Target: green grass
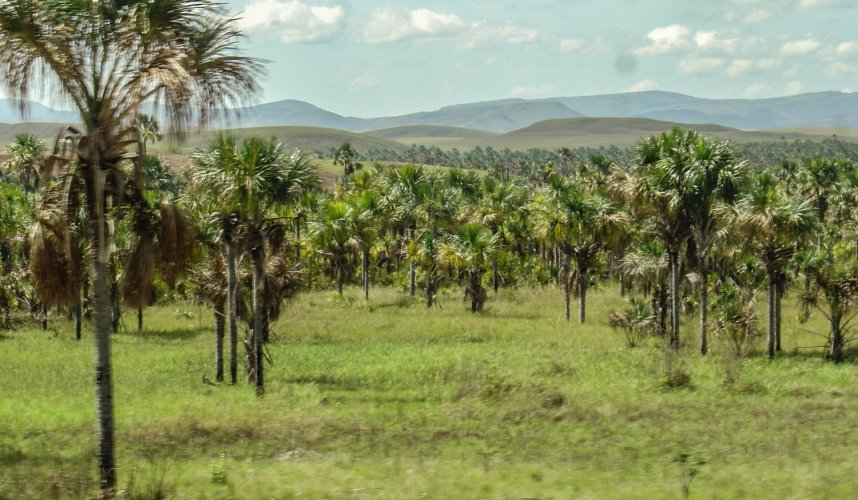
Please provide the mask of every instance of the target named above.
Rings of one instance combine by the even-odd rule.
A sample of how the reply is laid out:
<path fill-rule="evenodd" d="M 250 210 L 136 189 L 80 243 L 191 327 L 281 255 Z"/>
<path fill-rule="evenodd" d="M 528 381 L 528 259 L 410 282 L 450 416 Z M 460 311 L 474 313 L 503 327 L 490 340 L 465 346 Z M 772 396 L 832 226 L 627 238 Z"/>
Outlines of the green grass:
<path fill-rule="evenodd" d="M 620 335 L 607 327 L 607 312 L 623 306 L 612 285 L 590 294 L 587 327 L 563 320 L 562 295 L 557 289 L 505 291 L 490 298 L 484 314 L 472 315 L 456 291 L 442 294 L 440 308 L 424 309 L 419 302 L 390 289 L 372 290 L 368 305 L 351 289 L 342 300 L 327 292 L 307 293 L 291 304 L 274 328 L 266 395 L 258 400 L 248 384 L 212 386 L 214 343 L 210 310 L 181 303 L 147 310 L 145 332 L 121 332 L 113 341 L 119 480 L 128 497 L 151 498 L 165 492 L 179 498 L 680 498 L 683 468 L 674 461 L 680 453 L 705 461 L 691 485 L 691 497 L 724 498 L 854 498 L 858 491 L 858 445 L 853 422 L 858 409 L 858 369 L 852 364 L 835 366 L 823 360 L 819 350 L 797 348 L 822 343 L 812 332 L 825 330 L 819 319 L 798 326 L 792 306 L 785 311 L 785 356 L 771 363 L 758 355 L 737 362 L 715 340 L 715 352 L 703 360 L 687 346 L 676 360 L 668 358 L 655 341 L 636 349 L 624 349 Z M 67 323 L 57 320 L 47 332 L 32 328 L 0 334 L 0 498 L 88 497 L 96 493 L 92 338 L 76 342 Z M 690 374 L 690 387 L 669 389 L 663 385 L 669 367 Z M 684 339 L 693 347 L 695 318 L 684 317 Z"/>

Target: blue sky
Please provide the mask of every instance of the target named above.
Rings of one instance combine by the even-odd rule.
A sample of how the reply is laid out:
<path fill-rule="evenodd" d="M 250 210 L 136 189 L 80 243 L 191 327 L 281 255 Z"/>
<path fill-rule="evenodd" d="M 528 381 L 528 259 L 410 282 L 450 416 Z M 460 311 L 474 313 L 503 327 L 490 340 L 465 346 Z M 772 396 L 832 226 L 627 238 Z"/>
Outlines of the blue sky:
<path fill-rule="evenodd" d="M 432 0 L 395 2 L 380 0 L 230 0 L 229 6 L 242 17 L 240 24 L 247 35 L 247 53 L 270 61 L 261 102 L 296 98 L 344 115 L 371 117 L 430 110 L 451 104 L 516 97 L 529 98 L 596 94 L 658 89 L 714 98 L 759 98 L 825 90 L 858 91 L 858 0 L 712 0 L 699 2 L 672 0 L 481 0 L 463 1 Z"/>

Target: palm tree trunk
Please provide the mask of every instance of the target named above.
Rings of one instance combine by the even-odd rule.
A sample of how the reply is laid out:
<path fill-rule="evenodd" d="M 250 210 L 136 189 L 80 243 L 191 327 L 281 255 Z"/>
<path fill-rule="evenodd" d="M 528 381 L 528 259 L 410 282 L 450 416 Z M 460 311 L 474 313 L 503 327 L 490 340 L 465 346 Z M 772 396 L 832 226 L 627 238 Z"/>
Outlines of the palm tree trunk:
<path fill-rule="evenodd" d="M 565 289 L 565 315 L 566 321 L 570 321 L 571 305 L 571 293 L 568 286 Z"/>
<path fill-rule="evenodd" d="M 41 309 L 41 322 L 42 330 L 47 330 L 48 324 L 48 310 L 47 306 L 43 303 Z"/>
<path fill-rule="evenodd" d="M 339 257 L 337 264 L 335 275 L 336 286 L 337 288 L 338 294 L 341 298 L 343 294 L 343 283 L 344 279 L 343 272 L 343 257 Z"/>
<path fill-rule="evenodd" d="M 365 300 L 369 300 L 369 283 L 368 268 L 369 258 L 368 249 L 364 249 L 362 253 L 362 282 Z"/>
<path fill-rule="evenodd" d="M 109 251 L 102 208 L 103 198 L 97 186 L 91 186 L 89 196 L 89 218 L 91 226 L 91 251 L 95 352 L 99 471 L 102 496 L 108 498 L 114 498 L 116 489 L 114 438 L 114 417 L 110 337 L 112 329 L 112 292 L 110 280 Z"/>
<path fill-rule="evenodd" d="M 699 271 L 701 280 L 700 289 L 700 322 L 699 326 L 700 330 L 700 349 L 701 355 L 706 355 L 708 351 L 707 325 L 708 307 L 708 268 L 705 256 L 700 257 Z"/>
<path fill-rule="evenodd" d="M 227 279 L 227 302 L 226 306 L 230 357 L 229 361 L 231 382 L 233 384 L 237 384 L 237 345 L 238 335 L 237 316 L 238 294 L 238 285 L 236 271 L 235 250 L 231 241 L 226 241 Z"/>
<path fill-rule="evenodd" d="M 499 288 L 499 279 L 498 262 L 496 254 L 492 256 L 493 285 L 493 289 L 494 293 L 497 293 Z"/>
<path fill-rule="evenodd" d="M 253 308 L 254 314 L 253 339 L 255 363 L 255 372 L 256 392 L 258 396 L 264 394 L 263 359 L 263 338 L 264 324 L 266 320 L 264 301 L 263 297 L 265 276 L 264 265 L 264 251 L 260 243 L 257 247 L 251 250 L 253 265 Z"/>
<path fill-rule="evenodd" d="M 79 297 L 74 307 L 75 327 L 76 340 L 81 340 L 82 311 L 81 301 Z"/>
<path fill-rule="evenodd" d="M 588 272 L 586 267 L 579 267 L 579 324 L 583 325 L 585 323 L 586 315 L 586 294 L 588 286 Z"/>
<path fill-rule="evenodd" d="M 782 299 L 784 292 L 784 278 L 782 274 L 778 272 L 778 277 L 776 287 L 775 319 L 775 349 L 778 353 L 782 351 L 781 340 L 781 329 L 782 319 L 781 315 L 782 309 Z"/>
<path fill-rule="evenodd" d="M 842 314 L 833 312 L 830 319 L 831 333 L 831 338 L 830 351 L 829 355 L 830 359 L 836 363 L 841 363 L 844 359 L 844 339 L 842 325 Z"/>
<path fill-rule="evenodd" d="M 670 340 L 670 346 L 675 349 L 679 349 L 679 266 L 678 259 L 679 255 L 678 250 L 668 250 L 669 260 L 670 286 L 671 311 Z"/>
<path fill-rule="evenodd" d="M 768 271 L 768 298 L 768 322 L 767 326 L 768 342 L 768 357 L 770 360 L 774 358 L 775 354 L 775 347 L 776 325 L 775 314 L 776 306 L 776 296 L 777 292 L 776 287 L 776 274 L 772 271 Z"/>
<path fill-rule="evenodd" d="M 138 332 L 143 330 L 143 309 L 142 305 L 138 305 L 137 312 L 137 324 Z"/>
<path fill-rule="evenodd" d="M 296 262 L 300 262 L 301 254 L 300 237 L 301 239 L 300 215 L 296 215 L 294 222 L 294 231 L 296 246 L 295 244 L 296 250 Z"/>
<path fill-rule="evenodd" d="M 224 344 L 225 324 L 224 303 L 220 302 L 215 304 L 214 310 L 216 331 L 216 374 L 215 378 L 217 382 L 223 382 L 224 378 Z"/>
<path fill-rule="evenodd" d="M 410 280 L 410 296 L 414 297 L 416 293 L 416 268 L 413 257 L 410 262 L 409 278 Z"/>
<path fill-rule="evenodd" d="M 626 283 L 624 274 L 621 271 L 619 275 L 620 295 L 621 297 L 625 297 L 626 291 Z"/>

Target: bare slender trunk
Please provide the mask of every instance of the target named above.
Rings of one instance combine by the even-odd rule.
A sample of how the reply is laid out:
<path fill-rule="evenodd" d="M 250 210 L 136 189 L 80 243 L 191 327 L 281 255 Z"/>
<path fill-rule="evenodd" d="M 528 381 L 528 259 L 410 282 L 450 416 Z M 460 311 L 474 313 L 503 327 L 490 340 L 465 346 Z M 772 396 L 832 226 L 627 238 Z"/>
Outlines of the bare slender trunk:
<path fill-rule="evenodd" d="M 41 312 L 41 322 L 42 330 L 47 330 L 48 324 L 48 309 L 46 305 L 42 303 Z"/>
<path fill-rule="evenodd" d="M 264 272 L 264 250 L 260 243 L 257 247 L 251 250 L 253 265 L 253 313 L 254 322 L 253 331 L 255 366 L 255 372 L 256 392 L 258 396 L 264 394 L 263 359 L 263 338 L 264 324 L 266 320 L 265 308 L 263 295 L 265 275 Z"/>
<path fill-rule="evenodd" d="M 782 319 L 781 315 L 782 309 L 782 299 L 784 292 L 784 278 L 782 274 L 778 272 L 778 278 L 776 287 L 777 293 L 776 293 L 775 316 L 775 349 L 778 353 L 782 351 L 781 340 L 781 327 Z"/>
<path fill-rule="evenodd" d="M 224 347 L 225 325 L 226 321 L 224 308 L 224 304 L 222 303 L 216 303 L 214 309 L 216 333 L 216 349 L 215 353 L 216 363 L 216 373 L 215 380 L 218 382 L 223 382 L 224 378 Z"/>
<path fill-rule="evenodd" d="M 294 223 L 295 246 L 296 256 L 296 262 L 300 262 L 301 254 L 300 238 L 301 238 L 300 214 L 295 216 Z"/>
<path fill-rule="evenodd" d="M 842 324 L 842 314 L 833 311 L 830 319 L 831 333 L 831 340 L 829 358 L 836 363 L 841 363 L 844 359 L 844 338 Z"/>
<path fill-rule="evenodd" d="M 231 384 L 237 384 L 237 345 L 238 335 L 237 316 L 238 294 L 238 285 L 236 273 L 236 260 L 235 252 L 232 241 L 226 240 L 226 247 L 227 273 L 227 301 L 226 305 L 227 321 L 229 337 L 229 363 Z"/>
<path fill-rule="evenodd" d="M 678 249 L 668 251 L 669 258 L 670 286 L 671 313 L 670 336 L 670 345 L 675 349 L 679 349 L 679 276 Z"/>
<path fill-rule="evenodd" d="M 431 268 L 427 273 L 425 288 L 425 303 L 427 308 L 429 308 L 433 305 L 434 301 L 434 294 L 435 290 L 434 283 L 434 272 Z"/>
<path fill-rule="evenodd" d="M 138 332 L 143 330 L 143 309 L 142 305 L 138 305 L 137 312 L 137 326 Z"/>
<path fill-rule="evenodd" d="M 565 292 L 565 317 L 568 322 L 570 319 L 571 307 L 570 302 L 571 304 L 571 295 L 570 291 L 568 287 L 566 287 Z"/>
<path fill-rule="evenodd" d="M 588 272 L 586 267 L 579 266 L 579 291 L 578 289 L 579 297 L 579 324 L 584 325 L 586 318 L 586 296 L 588 285 Z"/>
<path fill-rule="evenodd" d="M 499 289 L 499 275 L 497 255 L 495 254 L 492 258 L 493 285 L 493 289 L 494 293 L 497 293 Z"/>
<path fill-rule="evenodd" d="M 776 302 L 776 296 L 777 292 L 776 287 L 776 275 L 774 271 L 768 271 L 768 278 L 767 289 L 768 295 L 768 310 L 767 335 L 768 339 L 767 346 L 768 357 L 770 360 L 774 358 L 775 354 L 775 350 L 776 322 L 775 318 Z"/>
<path fill-rule="evenodd" d="M 103 193 L 98 185 L 98 173 L 94 173 L 88 198 L 91 239 L 91 253 L 95 350 L 98 444 L 98 457 L 101 495 L 107 498 L 115 497 L 116 489 L 113 392 L 112 379 L 110 334 L 112 329 L 112 292 L 110 280 L 109 250 L 103 213 Z"/>
<path fill-rule="evenodd" d="M 82 308 L 80 299 L 79 298 L 74 307 L 75 329 L 76 339 L 81 341 L 82 315 Z"/>
<path fill-rule="evenodd" d="M 699 326 L 700 330 L 700 351 L 701 355 L 706 355 L 708 351 L 708 327 L 707 323 L 708 309 L 708 273 L 707 256 L 700 257 L 699 271 L 701 280 L 700 287 L 700 314 L 699 318 L 700 322 Z"/>
<path fill-rule="evenodd" d="M 620 295 L 621 297 L 625 297 L 626 291 L 626 282 L 624 274 L 621 271 L 619 275 Z"/>
<path fill-rule="evenodd" d="M 410 278 L 410 294 L 413 298 L 416 294 L 416 267 L 412 257 L 410 261 L 409 280 Z"/>
<path fill-rule="evenodd" d="M 369 255 L 368 249 L 364 249 L 362 253 L 362 282 L 365 300 L 369 300 L 369 277 L 368 273 Z"/>

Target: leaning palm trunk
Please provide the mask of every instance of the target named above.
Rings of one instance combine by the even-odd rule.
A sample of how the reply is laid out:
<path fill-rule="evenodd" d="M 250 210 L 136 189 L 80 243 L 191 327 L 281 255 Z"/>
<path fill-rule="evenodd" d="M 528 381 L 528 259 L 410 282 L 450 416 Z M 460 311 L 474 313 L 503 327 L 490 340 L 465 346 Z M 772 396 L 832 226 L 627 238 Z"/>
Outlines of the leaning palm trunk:
<path fill-rule="evenodd" d="M 265 281 L 264 258 L 265 260 L 264 250 L 260 242 L 256 247 L 251 250 L 251 255 L 253 263 L 253 337 L 256 392 L 258 396 L 264 394 L 263 359 L 263 334 L 265 327 L 266 318 L 264 300 L 264 285 Z"/>

